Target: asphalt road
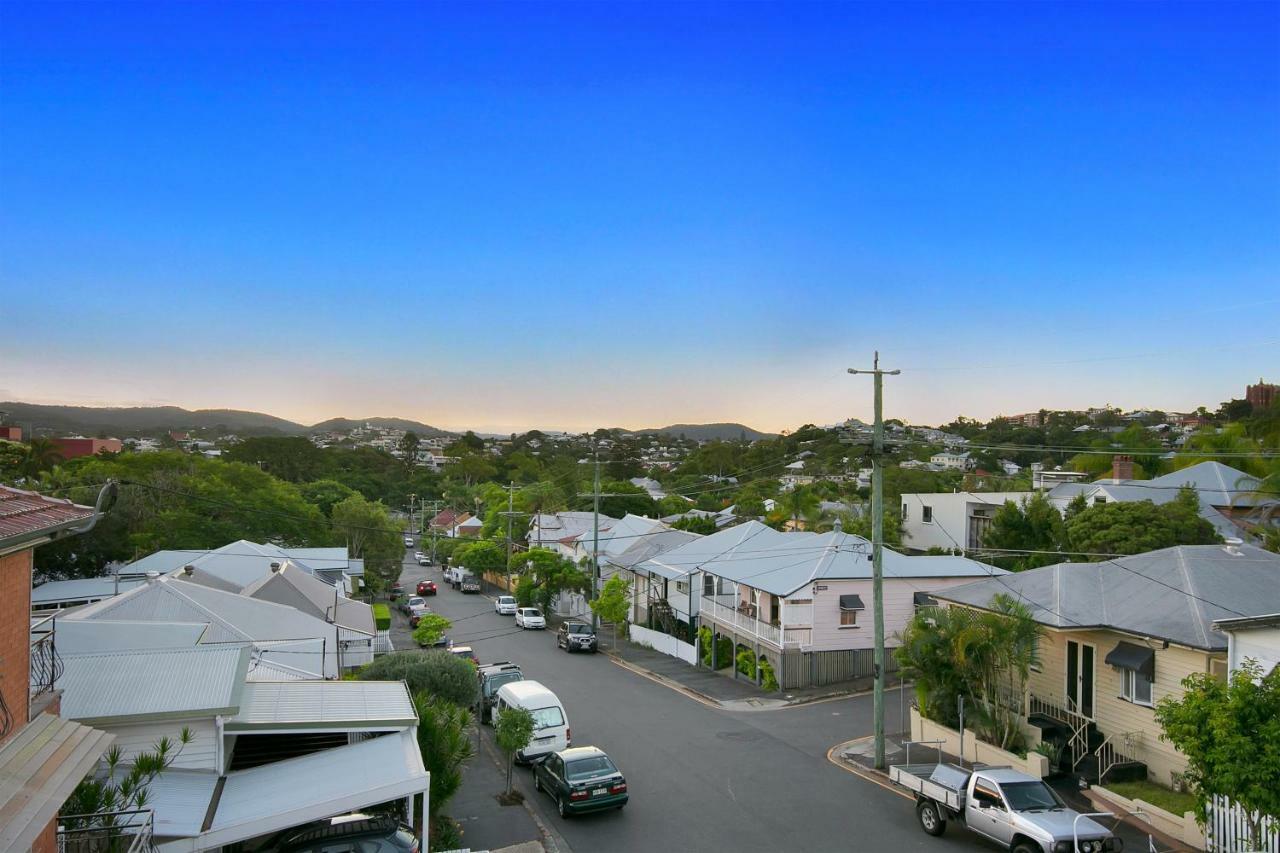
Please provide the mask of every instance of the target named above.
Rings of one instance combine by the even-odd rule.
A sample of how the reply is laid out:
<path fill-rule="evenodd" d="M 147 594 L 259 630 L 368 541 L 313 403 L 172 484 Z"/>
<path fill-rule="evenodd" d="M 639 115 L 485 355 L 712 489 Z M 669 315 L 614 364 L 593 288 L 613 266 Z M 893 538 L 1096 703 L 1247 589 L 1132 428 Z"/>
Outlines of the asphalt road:
<path fill-rule="evenodd" d="M 443 585 L 430 607 L 455 622 L 450 635 L 456 644 L 472 644 L 481 661 L 509 660 L 520 664 L 527 678 L 538 680 L 558 694 L 567 709 L 574 745 L 595 745 L 607 751 L 626 776 L 631 797 L 626 809 L 563 820 L 555 814 L 550 799 L 533 791 L 529 772 L 517 770 L 518 784 L 545 823 L 576 853 L 711 851 L 965 851 L 994 849 L 951 827 L 942 839 L 929 837 L 918 828 L 911 802 L 829 763 L 825 754 L 836 743 L 872 733 L 870 696 L 771 711 L 729 712 L 703 704 L 613 663 L 606 655 L 567 654 L 556 647 L 554 632 L 516 630 L 512 618 L 497 615 L 488 596 L 463 595 Z M 408 558 L 402 579 L 407 591 L 423 576 L 440 581 L 440 571 L 419 567 Z M 396 648 L 408 648 L 407 633 L 396 630 Z M 895 720 L 899 710 L 895 695 L 886 712 Z"/>

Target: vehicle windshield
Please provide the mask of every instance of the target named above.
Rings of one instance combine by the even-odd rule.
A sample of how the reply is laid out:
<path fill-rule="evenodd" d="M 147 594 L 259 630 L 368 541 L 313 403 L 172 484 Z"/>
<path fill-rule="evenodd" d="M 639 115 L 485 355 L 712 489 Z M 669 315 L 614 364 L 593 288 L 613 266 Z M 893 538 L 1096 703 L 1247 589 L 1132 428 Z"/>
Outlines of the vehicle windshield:
<path fill-rule="evenodd" d="M 484 689 L 486 695 L 493 695 L 502 685 L 516 681 L 522 680 L 522 674 L 519 672 L 506 672 L 486 678 Z"/>
<path fill-rule="evenodd" d="M 500 596 L 498 600 L 499 603 L 505 605 L 515 603 L 515 599 L 510 596 Z"/>
<path fill-rule="evenodd" d="M 583 624 L 568 624 L 567 629 L 568 633 L 579 634 L 587 634 L 591 633 L 591 629 L 589 625 Z"/>
<path fill-rule="evenodd" d="M 564 724 L 564 718 L 560 708 L 553 706 L 534 710 L 533 709 L 532 714 L 534 721 L 535 730 L 539 730 Z"/>
<path fill-rule="evenodd" d="M 524 611 L 524 617 L 541 617 L 540 611 L 535 608 L 526 608 Z"/>
<path fill-rule="evenodd" d="M 413 597 L 408 602 L 409 606 L 425 605 L 425 601 L 419 597 Z"/>
<path fill-rule="evenodd" d="M 1064 804 L 1054 791 L 1041 781 L 1028 781 L 1007 783 L 999 785 L 1011 809 L 1016 812 L 1064 808 Z"/>
<path fill-rule="evenodd" d="M 566 780 L 573 781 L 617 772 L 617 769 L 605 755 L 577 760 L 566 764 Z"/>

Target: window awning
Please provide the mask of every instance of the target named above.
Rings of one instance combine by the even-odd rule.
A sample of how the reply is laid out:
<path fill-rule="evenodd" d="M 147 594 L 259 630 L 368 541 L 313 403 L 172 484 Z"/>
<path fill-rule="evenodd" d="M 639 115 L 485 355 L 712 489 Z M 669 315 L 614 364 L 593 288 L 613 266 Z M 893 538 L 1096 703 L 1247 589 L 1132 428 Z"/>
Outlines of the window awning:
<path fill-rule="evenodd" d="M 938 606 L 938 600 L 926 592 L 917 591 L 913 593 L 913 604 L 918 607 L 931 606 Z"/>
<path fill-rule="evenodd" d="M 1147 647 L 1121 641 L 1105 658 L 1105 663 L 1112 666 L 1136 671 L 1144 675 L 1149 679 L 1154 678 L 1154 660 L 1155 650 Z"/>
<path fill-rule="evenodd" d="M 855 594 L 839 595 L 839 607 L 841 611 L 855 611 L 865 609 L 865 605 L 859 595 Z"/>

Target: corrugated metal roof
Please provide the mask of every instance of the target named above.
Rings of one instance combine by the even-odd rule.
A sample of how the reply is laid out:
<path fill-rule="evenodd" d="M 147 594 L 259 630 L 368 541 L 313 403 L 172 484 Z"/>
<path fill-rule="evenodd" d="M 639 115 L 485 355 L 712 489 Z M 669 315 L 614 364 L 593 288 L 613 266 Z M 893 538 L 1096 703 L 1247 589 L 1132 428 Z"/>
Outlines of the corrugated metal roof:
<path fill-rule="evenodd" d="M 40 606 L 70 602 L 100 600 L 128 590 L 139 584 L 140 580 L 128 580 L 122 579 L 117 582 L 115 576 L 47 582 L 33 588 L 31 598 L 32 606 Z"/>
<path fill-rule="evenodd" d="M 196 839 L 197 849 L 208 849 L 291 827 L 312 819 L 341 813 L 427 791 L 429 780 L 414 733 L 410 729 L 400 733 L 369 739 L 358 743 L 228 774 L 210 830 Z"/>
<path fill-rule="evenodd" d="M 1176 547 L 1092 563 L 1065 563 L 1007 575 L 996 581 L 983 581 L 933 592 L 935 598 L 987 608 L 996 594 L 1012 595 L 1030 608 L 1037 622 L 1059 628 L 1102 627 L 1213 651 L 1226 650 L 1227 638 L 1214 627 L 1213 621 L 1230 617 L 1268 614 L 1280 611 L 1280 556 L 1250 545 L 1239 546 L 1237 557 L 1218 545 Z"/>
<path fill-rule="evenodd" d="M 154 813 L 154 835 L 162 837 L 190 837 L 200 835 L 219 777 L 214 772 L 170 769 L 159 775 L 148 787 L 148 806 Z"/>
<path fill-rule="evenodd" d="M 338 588 L 318 579 L 302 569 L 293 560 L 285 560 L 277 571 L 271 572 L 243 589 L 241 594 L 260 600 L 270 601 L 292 607 L 326 621 L 332 621 L 340 626 L 372 636 L 376 631 L 372 608 L 369 604 L 342 597 Z"/>
<path fill-rule="evenodd" d="M 57 648 L 62 656 L 126 650 L 151 650 L 171 648 L 191 648 L 198 644 L 207 627 L 207 623 L 185 623 L 96 620 L 81 620 L 57 618 L 55 631 Z"/>
<path fill-rule="evenodd" d="M 239 730 L 268 727 L 368 727 L 377 724 L 388 726 L 414 725 L 417 719 L 412 700 L 404 683 L 397 681 L 289 681 L 280 683 L 260 682 L 247 684 L 242 695 L 239 713 L 227 720 L 227 730 Z"/>
<path fill-rule="evenodd" d="M 66 718 L 89 722 L 176 718 L 209 714 L 231 714 L 238 710 L 251 650 L 245 645 L 226 647 L 197 646 L 192 648 L 65 655 L 63 673 L 56 686 L 63 690 L 61 713 Z"/>
<path fill-rule="evenodd" d="M 39 533 L 46 530 L 52 531 L 80 521 L 85 521 L 93 515 L 94 508 L 76 504 L 68 500 L 50 498 L 35 492 L 0 486 L 0 548 L 4 547 L 7 540 Z"/>
<path fill-rule="evenodd" d="M 0 850 L 26 850 L 31 848 L 77 785 L 92 769 L 114 739 L 113 735 L 43 712 L 17 732 L 0 747 Z"/>
<path fill-rule="evenodd" d="M 778 595 L 789 595 L 812 581 L 871 578 L 870 543 L 861 537 L 843 532 L 823 533 L 779 532 L 754 520 L 693 541 L 639 564 L 637 568 L 668 579 L 682 577 L 690 572 L 701 571 Z M 1003 570 L 963 557 L 939 556 L 908 556 L 885 548 L 883 566 L 885 579 L 977 577 L 1005 574 Z"/>

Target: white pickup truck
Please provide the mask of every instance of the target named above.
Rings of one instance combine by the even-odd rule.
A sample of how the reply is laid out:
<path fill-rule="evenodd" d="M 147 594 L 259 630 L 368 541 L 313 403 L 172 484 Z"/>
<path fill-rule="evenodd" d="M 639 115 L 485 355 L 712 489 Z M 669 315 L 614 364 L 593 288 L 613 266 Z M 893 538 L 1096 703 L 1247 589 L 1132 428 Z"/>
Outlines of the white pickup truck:
<path fill-rule="evenodd" d="M 1068 808 L 1051 788 L 1041 780 L 1008 768 L 979 768 L 971 770 L 948 764 L 893 765 L 890 769 L 890 780 L 915 794 L 917 818 L 925 833 L 942 836 L 948 820 L 964 823 L 969 830 L 993 841 L 1012 853 L 1114 853 L 1123 849 L 1123 841 L 1102 825 Z"/>

